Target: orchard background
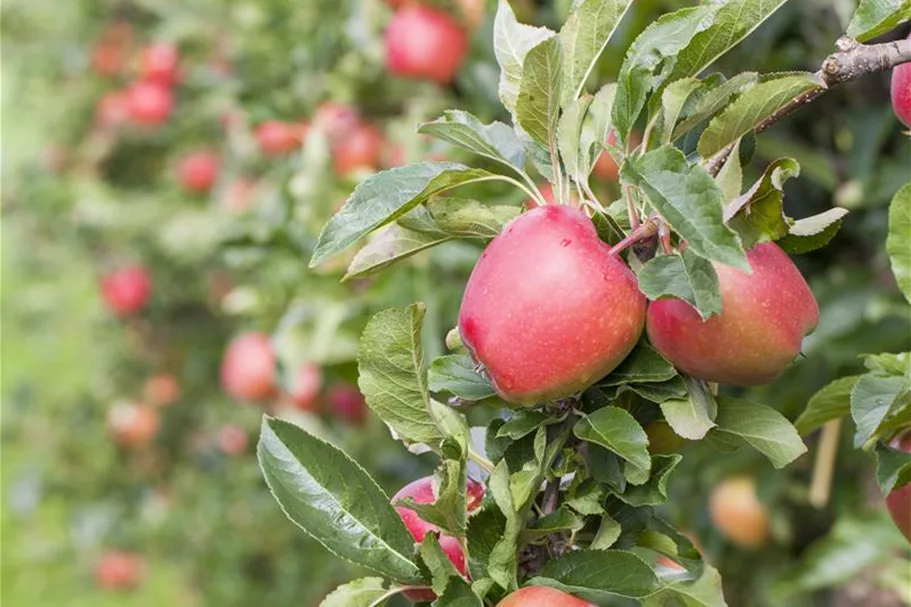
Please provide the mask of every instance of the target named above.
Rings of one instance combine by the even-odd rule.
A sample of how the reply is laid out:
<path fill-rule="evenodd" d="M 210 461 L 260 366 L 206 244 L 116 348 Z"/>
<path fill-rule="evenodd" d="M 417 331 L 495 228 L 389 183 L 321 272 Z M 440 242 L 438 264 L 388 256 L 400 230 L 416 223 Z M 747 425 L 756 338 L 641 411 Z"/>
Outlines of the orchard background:
<path fill-rule="evenodd" d="M 409 453 L 357 394 L 358 341 L 370 318 L 384 309 L 424 302 L 422 345 L 428 361 L 447 352 L 446 335 L 456 324 L 464 285 L 483 248 L 483 240 L 448 241 L 373 274 L 376 260 L 346 252 L 308 270 L 320 231 L 358 183 L 377 170 L 425 160 L 475 163 L 472 153 L 417 133 L 416 126 L 457 107 L 486 122 L 511 120 L 496 96 L 500 71 L 492 45 L 496 1 L 444 0 L 425 3 L 447 18 L 443 30 L 424 14 L 397 22 L 396 41 L 444 40 L 442 48 L 388 49 L 384 36 L 396 11 L 383 0 L 111 1 L 8 0 L 2 8 L 3 72 L 2 600 L 10 605 L 316 605 L 338 585 L 369 573 L 333 555 L 290 523 L 266 487 L 255 452 L 263 413 L 282 417 L 344 449 L 392 495 L 406 483 L 434 472 L 436 457 Z M 805 418 L 807 453 L 781 470 L 751 448 L 723 454 L 703 442 L 669 446 L 685 455 L 668 484 L 662 516 L 691 537 L 703 556 L 722 576 L 727 604 L 734 606 L 908 605 L 911 574 L 908 546 L 885 511 L 872 452 L 856 449 L 853 431 L 819 432 Z M 769 405 L 793 422 L 816 392 L 830 382 L 866 372 L 862 354 L 907 352 L 911 346 L 911 310 L 896 284 L 886 250 L 890 202 L 911 174 L 911 146 L 890 105 L 889 71 L 841 85 L 742 144 L 744 184 L 752 184 L 775 158 L 791 157 L 801 171 L 784 185 L 788 216 L 802 218 L 836 207 L 850 211 L 828 246 L 794 258 L 819 303 L 819 327 L 803 341 L 800 358 L 766 386 L 721 390 Z M 727 74 L 817 70 L 854 18 L 855 0 L 786 2 L 712 69 Z M 660 15 L 695 2 L 639 0 L 630 7 L 591 73 L 589 91 L 617 79 L 629 44 Z M 574 5 L 570 0 L 511 2 L 520 22 L 560 29 Z M 518 213 L 527 198 L 521 191 L 493 182 L 474 187 L 473 198 Z M 735 503 L 752 481 L 762 507 L 733 522 L 717 514 L 727 490 Z M 599 166 L 591 179 L 593 193 L 607 202 L 621 197 L 616 167 Z M 910 6 L 894 1 L 897 15 L 870 43 L 907 38 Z M 501 413 L 493 409 L 471 411 L 472 426 L 483 426 Z M 465 43 L 464 62 L 452 56 Z"/>

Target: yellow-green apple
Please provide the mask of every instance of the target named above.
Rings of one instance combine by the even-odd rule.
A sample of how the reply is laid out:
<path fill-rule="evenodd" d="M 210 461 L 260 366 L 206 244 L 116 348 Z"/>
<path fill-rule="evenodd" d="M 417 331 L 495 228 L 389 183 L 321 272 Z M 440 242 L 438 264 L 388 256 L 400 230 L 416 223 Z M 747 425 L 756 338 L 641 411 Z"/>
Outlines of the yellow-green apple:
<path fill-rule="evenodd" d="M 748 477 L 733 477 L 720 482 L 711 492 L 709 503 L 710 518 L 717 529 L 731 542 L 746 548 L 760 548 L 769 540 L 771 532 L 769 516 L 765 507 L 758 499 L 755 480 Z"/>

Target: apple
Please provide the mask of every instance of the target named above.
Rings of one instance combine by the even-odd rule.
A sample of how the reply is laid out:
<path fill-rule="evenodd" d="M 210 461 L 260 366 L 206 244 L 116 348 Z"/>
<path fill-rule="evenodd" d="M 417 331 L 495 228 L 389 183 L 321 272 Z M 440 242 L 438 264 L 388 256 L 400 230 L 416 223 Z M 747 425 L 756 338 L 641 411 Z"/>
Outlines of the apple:
<path fill-rule="evenodd" d="M 359 170 L 374 170 L 379 166 L 385 143 L 383 135 L 376 127 L 365 124 L 359 124 L 352 132 L 332 145 L 332 155 L 335 172 L 340 176 L 345 176 Z"/>
<path fill-rule="evenodd" d="M 326 399 L 333 414 L 342 421 L 351 425 L 360 426 L 366 421 L 367 409 L 364 397 L 355 386 L 345 383 L 339 383 L 332 386 L 328 391 Z"/>
<path fill-rule="evenodd" d="M 103 95 L 96 105 L 95 114 L 95 120 L 97 125 L 103 128 L 110 128 L 119 126 L 127 122 L 130 117 L 130 112 L 128 94 L 123 91 L 109 91 Z"/>
<path fill-rule="evenodd" d="M 893 69 L 891 83 L 891 98 L 894 111 L 899 120 L 911 129 L 911 61 L 897 66 Z"/>
<path fill-rule="evenodd" d="M 276 379 L 276 358 L 268 336 L 259 332 L 248 332 L 240 335 L 231 342 L 227 349 L 221 365 L 221 380 L 223 388 L 232 397 L 245 400 L 260 400 L 274 396 Z"/>
<path fill-rule="evenodd" d="M 219 447 L 223 453 L 230 456 L 234 456 L 242 454 L 246 449 L 248 445 L 248 436 L 246 431 L 240 426 L 233 424 L 227 424 L 218 429 L 217 440 Z"/>
<path fill-rule="evenodd" d="M 709 511 L 711 520 L 717 529 L 731 542 L 745 548 L 759 548 L 766 544 L 770 537 L 771 532 L 769 516 L 765 507 L 758 499 L 755 480 L 748 477 L 734 477 L 723 481 L 712 489 L 709 500 Z"/>
<path fill-rule="evenodd" d="M 500 397 L 513 404 L 528 405 L 568 397 L 588 387 L 615 368 L 635 346 L 644 326 L 646 301 L 639 291 L 635 275 L 598 237 L 593 223 L 581 210 L 561 205 L 547 205 L 524 213 L 506 225 L 484 250 L 466 285 L 457 324 L 462 341 L 476 362 L 482 364 Z"/>
<path fill-rule="evenodd" d="M 298 368 L 292 379 L 292 384 L 287 395 L 291 403 L 298 409 L 304 411 L 315 411 L 318 407 L 318 397 L 323 384 L 323 379 L 322 372 L 319 366 L 314 363 L 310 362 L 302 365 Z"/>
<path fill-rule="evenodd" d="M 160 125 L 167 121 L 171 114 L 174 102 L 173 95 L 169 88 L 153 82 L 140 81 L 133 84 L 127 89 L 127 106 L 130 118 L 136 124 L 147 126 L 155 126 Z"/>
<path fill-rule="evenodd" d="M 441 84 L 450 83 L 464 61 L 468 48 L 468 37 L 462 26 L 448 13 L 429 6 L 413 4 L 404 6 L 397 11 L 390 21 L 385 32 L 386 64 L 389 71 L 395 75 L 410 78 L 427 80 Z"/>
<path fill-rule="evenodd" d="M 312 122 L 312 127 L 325 135 L 330 142 L 341 140 L 355 132 L 360 122 L 359 112 L 354 107 L 341 103 L 328 101 L 321 104 L 315 111 Z"/>
<path fill-rule="evenodd" d="M 513 592 L 498 603 L 497 607 L 595 607 L 595 605 L 572 595 L 553 588 L 541 586 L 529 586 Z"/>
<path fill-rule="evenodd" d="M 91 64 L 94 71 L 99 75 L 105 77 L 115 76 L 121 72 L 125 63 L 124 58 L 124 49 L 118 44 L 107 42 L 102 42 L 93 49 L 91 56 Z"/>
<path fill-rule="evenodd" d="M 406 485 L 393 496 L 391 502 L 417 544 L 422 542 L 426 534 L 431 531 L 439 532 L 438 527 L 421 519 L 415 511 L 403 506 L 396 505 L 399 500 L 409 497 L 419 504 L 433 503 L 436 499 L 433 486 L 433 476 L 428 476 L 416 480 Z M 467 565 L 464 553 L 457 538 L 445 535 L 439 535 L 439 542 L 443 551 L 463 576 L 468 577 Z M 469 478 L 466 488 L 466 506 L 469 513 L 477 509 L 483 500 L 485 489 L 483 485 Z M 435 600 L 436 596 L 431 590 L 411 590 L 403 594 L 414 602 L 427 602 Z"/>
<path fill-rule="evenodd" d="M 154 408 L 137 403 L 124 401 L 116 403 L 109 409 L 107 416 L 107 424 L 114 440 L 119 444 L 126 447 L 141 447 L 150 444 L 158 433 L 160 426 L 160 421 L 158 413 Z"/>
<path fill-rule="evenodd" d="M 239 215 L 248 211 L 255 202 L 258 184 L 253 179 L 246 177 L 239 177 L 231 182 L 224 190 L 219 198 L 222 208 L 228 212 L 235 215 Z"/>
<path fill-rule="evenodd" d="M 139 555 L 130 552 L 118 550 L 105 552 L 95 564 L 95 577 L 97 585 L 105 590 L 117 591 L 131 589 L 140 583 L 145 574 L 146 564 L 144 559 Z"/>
<path fill-rule="evenodd" d="M 761 385 L 770 381 L 784 370 L 799 354 L 803 337 L 815 329 L 819 316 L 818 305 L 808 285 L 789 257 L 775 243 L 762 243 L 747 252 L 747 258 L 752 268 L 752 274 L 721 264 L 713 264 L 719 279 L 723 311 L 703 321 L 691 305 L 679 299 L 661 299 L 650 303 L 647 316 L 647 331 L 651 343 L 682 372 L 702 380 L 741 386 Z"/>
<path fill-rule="evenodd" d="M 172 374 L 167 373 L 163 373 L 152 376 L 146 381 L 143 392 L 144 399 L 147 403 L 161 407 L 165 407 L 175 403 L 180 398 L 180 386 L 177 380 Z"/>
<path fill-rule="evenodd" d="M 911 542 L 911 482 L 893 489 L 887 497 L 886 502 L 889 511 L 897 527 L 909 542 Z M 894 438 L 890 444 L 892 448 L 911 454 L 911 430 Z"/>
<path fill-rule="evenodd" d="M 129 315 L 137 312 L 144 308 L 150 297 L 152 286 L 151 276 L 145 267 L 138 264 L 122 267 L 107 274 L 101 280 L 101 295 L 106 306 L 115 314 L 119 316 Z"/>
<path fill-rule="evenodd" d="M 177 81 L 179 57 L 177 47 L 169 43 L 157 42 L 146 47 L 143 51 L 141 61 L 141 76 L 143 80 L 166 86 L 171 86 Z"/>
<path fill-rule="evenodd" d="M 285 155 L 297 149 L 302 142 L 303 126 L 274 120 L 270 120 L 260 124 L 256 129 L 255 136 L 263 154 L 274 157 Z"/>
<path fill-rule="evenodd" d="M 197 194 L 203 194 L 209 192 L 217 179 L 220 169 L 220 157 L 212 151 L 202 150 L 189 153 L 180 159 L 177 168 L 177 175 L 179 183 L 188 191 Z"/>

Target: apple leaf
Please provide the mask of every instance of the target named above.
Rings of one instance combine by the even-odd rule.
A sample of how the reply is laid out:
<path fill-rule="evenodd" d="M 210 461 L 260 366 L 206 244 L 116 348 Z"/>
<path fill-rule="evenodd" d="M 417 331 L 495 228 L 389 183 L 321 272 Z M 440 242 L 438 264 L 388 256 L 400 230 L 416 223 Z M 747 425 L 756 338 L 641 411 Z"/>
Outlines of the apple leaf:
<path fill-rule="evenodd" d="M 471 585 L 459 576 L 449 578 L 445 591 L 432 603 L 432 607 L 484 607 L 482 601 L 474 592 Z"/>
<path fill-rule="evenodd" d="M 422 561 L 429 571 L 431 576 L 431 586 L 434 592 L 438 595 L 442 594 L 448 585 L 450 578 L 455 577 L 461 577 L 458 571 L 444 552 L 440 545 L 437 532 L 431 531 L 426 534 L 420 545 L 420 553 Z"/>
<path fill-rule="evenodd" d="M 825 86 L 817 75 L 810 73 L 787 73 L 767 76 L 758 84 L 729 105 L 722 113 L 712 119 L 700 138 L 697 151 L 704 158 L 709 158 L 754 129 L 760 122 L 769 117 L 788 102 L 802 94 Z"/>
<path fill-rule="evenodd" d="M 799 254 L 808 252 L 824 246 L 833 238 L 840 228 L 843 217 L 849 212 L 844 208 L 833 208 L 820 214 L 794 221 L 790 221 L 789 232 L 785 237 L 777 241 L 778 245 L 786 252 L 793 254 Z"/>
<path fill-rule="evenodd" d="M 616 601 L 616 596 L 631 598 L 640 598 L 650 595 L 660 587 L 660 582 L 650 566 L 634 553 L 620 550 L 579 550 L 564 555 L 547 563 L 541 570 L 536 577 L 529 581 L 529 585 L 553 587 L 596 603 L 607 604 Z"/>
<path fill-rule="evenodd" d="M 846 34 L 860 42 L 864 42 L 894 29 L 900 24 L 911 19 L 911 0 L 861 0 L 847 28 Z"/>
<path fill-rule="evenodd" d="M 430 392 L 447 392 L 468 401 L 478 401 L 496 394 L 489 380 L 478 373 L 476 369 L 476 365 L 467 354 L 454 354 L 438 357 L 432 362 L 428 374 L 428 381 Z"/>
<path fill-rule="evenodd" d="M 410 509 L 417 513 L 421 519 L 438 527 L 444 532 L 456 537 L 461 537 L 465 535 L 466 523 L 466 473 L 464 462 L 458 460 L 448 459 L 442 461 L 435 473 L 433 482 L 436 499 L 431 503 L 418 503 L 409 497 L 397 501 L 394 505 Z"/>
<path fill-rule="evenodd" d="M 438 230 L 454 237 L 465 238 L 491 239 L 501 232 L 505 225 L 520 214 L 521 209 L 515 206 L 499 205 L 486 205 L 478 201 L 458 198 L 439 197 L 427 202 L 426 206 L 429 211 Z"/>
<path fill-rule="evenodd" d="M 284 420 L 264 416 L 257 452 L 261 469 L 268 486 L 288 518 L 329 550 L 340 557 L 373 570 L 402 583 L 421 583 L 422 576 L 412 557 L 414 542 L 402 521 L 377 483 L 355 462 L 339 449 Z"/>
<path fill-rule="evenodd" d="M 563 505 L 556 510 L 538 519 L 527 528 L 523 533 L 523 541 L 533 541 L 543 539 L 555 533 L 566 532 L 573 532 L 581 530 L 585 524 L 584 519 L 572 511 L 567 506 Z"/>
<path fill-rule="evenodd" d="M 651 473 L 646 483 L 636 486 L 628 486 L 626 491 L 614 493 L 616 497 L 625 503 L 635 507 L 644 506 L 656 506 L 666 503 L 668 498 L 667 491 L 667 484 L 672 472 L 683 458 L 680 454 L 652 455 Z"/>
<path fill-rule="evenodd" d="M 892 270 L 898 285 L 907 300 L 911 303 L 911 246 L 909 246 L 909 235 L 911 235 L 911 181 L 902 187 L 895 195 L 891 202 L 889 209 L 889 233 L 887 238 L 886 247 L 890 259 Z"/>
<path fill-rule="evenodd" d="M 497 584 L 506 589 L 515 588 L 517 583 L 516 579 L 518 540 L 523 524 L 519 514 L 519 506 L 514 502 L 510 479 L 509 468 L 505 459 L 497 464 L 488 482 L 489 492 L 505 518 L 503 533 L 492 548 L 488 557 L 488 574 Z"/>
<path fill-rule="evenodd" d="M 526 56 L 531 49 L 547 39 L 555 36 L 555 32 L 543 27 L 535 27 L 519 23 L 508 0 L 499 0 L 494 22 L 494 52 L 501 71 L 499 86 L 499 96 L 505 108 L 514 115 Z"/>
<path fill-rule="evenodd" d="M 590 159 L 584 148 L 580 149 L 583 127 L 588 109 L 594 100 L 593 96 L 586 95 L 568 104 L 565 108 L 558 124 L 557 137 L 557 143 L 561 158 L 567 173 L 577 182 L 582 183 L 587 180 L 591 167 Z"/>
<path fill-rule="evenodd" d="M 855 385 L 861 376 L 860 375 L 839 378 L 822 388 L 811 397 L 806 408 L 795 422 L 795 426 L 800 434 L 805 435 L 820 427 L 830 420 L 841 418 L 850 414 L 851 394 Z"/>
<path fill-rule="evenodd" d="M 779 240 L 787 235 L 789 228 L 789 222 L 783 211 L 783 185 L 788 179 L 799 176 L 801 166 L 792 158 L 779 158 L 768 165 L 761 176 L 747 192 L 725 207 L 724 217 L 726 224 L 735 230 L 740 236 L 744 245 L 748 249 L 760 242 Z"/>
<path fill-rule="evenodd" d="M 561 105 L 566 107 L 579 97 L 597 61 L 627 10 L 632 4 L 632 0 L 582 0 L 568 18 L 559 33 L 559 37 L 563 50 L 563 69 L 564 77 L 561 95 Z"/>
<path fill-rule="evenodd" d="M 597 533 L 589 546 L 589 550 L 606 550 L 613 546 L 619 538 L 622 532 L 622 527 L 617 521 L 608 514 L 601 515 L 601 519 Z"/>
<path fill-rule="evenodd" d="M 890 375 L 896 375 L 911 374 L 911 352 L 892 353 L 884 352 L 877 354 L 868 354 L 860 356 L 864 360 L 864 365 L 868 370 Z"/>
<path fill-rule="evenodd" d="M 676 140 L 701 123 L 708 119 L 727 106 L 732 97 L 736 97 L 753 87 L 758 81 L 758 74 L 751 72 L 744 72 L 726 81 L 720 74 L 714 74 L 702 80 L 703 86 L 692 93 L 688 98 L 672 134 L 671 141 Z"/>
<path fill-rule="evenodd" d="M 424 123 L 419 126 L 418 132 L 429 135 L 500 163 L 520 175 L 527 176 L 524 169 L 525 163 L 524 151 L 512 128 L 504 123 L 496 122 L 485 125 L 477 118 L 468 112 L 460 110 L 445 110 L 442 117 L 434 121 Z"/>
<path fill-rule="evenodd" d="M 886 420 L 894 405 L 899 404 L 899 396 L 909 397 L 905 389 L 905 378 L 901 376 L 886 376 L 870 373 L 859 378 L 851 392 L 851 414 L 856 426 L 855 447 L 862 447 L 874 436 Z"/>
<path fill-rule="evenodd" d="M 598 387 L 617 386 L 629 383 L 637 383 L 660 382 L 672 379 L 677 373 L 673 365 L 662 356 L 653 346 L 643 339 L 636 346 L 633 350 L 614 371 L 598 382 Z"/>
<path fill-rule="evenodd" d="M 723 200 L 725 205 L 740 197 L 743 185 L 743 170 L 740 149 L 742 140 L 738 139 L 735 143 L 731 153 L 720 169 L 715 179 L 723 193 Z"/>
<path fill-rule="evenodd" d="M 588 155 L 589 173 L 593 167 L 595 162 L 604 149 L 604 145 L 608 138 L 612 128 L 611 118 L 613 103 L 617 88 L 615 83 L 610 83 L 605 85 L 595 94 L 594 99 L 589 109 L 589 115 L 591 119 L 591 128 L 585 128 L 582 132 L 580 142 L 582 153 Z"/>
<path fill-rule="evenodd" d="M 521 409 L 514 412 L 511 418 L 502 425 L 498 430 L 496 435 L 498 438 L 507 437 L 513 440 L 517 440 L 532 433 L 543 425 L 548 425 L 556 422 L 556 419 L 539 411 L 525 409 Z"/>
<path fill-rule="evenodd" d="M 652 301 L 665 297 L 675 297 L 691 303 L 704 321 L 714 314 L 720 314 L 722 310 L 722 302 L 718 277 L 710 261 L 685 249 L 682 254 L 663 255 L 652 258 L 638 270 L 639 289 Z"/>
<path fill-rule="evenodd" d="M 618 407 L 610 406 L 602 408 L 579 420 L 572 430 L 579 439 L 597 444 L 615 453 L 635 467 L 643 470 L 647 473 L 651 467 L 651 460 L 647 449 L 648 439 L 645 432 L 633 416 L 625 410 Z"/>
<path fill-rule="evenodd" d="M 888 495 L 894 488 L 903 486 L 911 482 L 911 453 L 896 449 L 883 443 L 877 443 L 875 450 L 877 461 L 877 480 L 883 495 Z"/>
<path fill-rule="evenodd" d="M 395 168 L 372 175 L 359 184 L 338 213 L 332 217 L 322 230 L 310 261 L 311 269 L 333 255 L 345 249 L 372 231 L 397 219 L 431 197 L 458 186 L 480 180 L 493 175 L 487 171 L 449 162 L 425 162 L 417 164 Z"/>
<path fill-rule="evenodd" d="M 534 140 L 545 147 L 555 142 L 557 121 L 560 113 L 559 97 L 562 78 L 562 53 L 559 38 L 553 37 L 540 43 L 529 51 L 525 58 L 516 106 L 516 122 Z"/>
<path fill-rule="evenodd" d="M 677 435 L 690 440 L 698 440 L 704 437 L 715 425 L 715 420 L 717 413 L 717 406 L 714 396 L 710 393 L 702 382 L 684 376 L 688 392 L 686 398 L 667 400 L 659 404 L 665 419 Z"/>
<path fill-rule="evenodd" d="M 731 437 L 744 441 L 768 458 L 775 468 L 779 469 L 790 463 L 808 450 L 793 425 L 776 410 L 768 406 L 731 397 L 723 396 L 718 398 L 718 413 L 716 419 L 717 427 L 711 431 L 723 439 Z"/>
<path fill-rule="evenodd" d="M 389 590 L 385 587 L 386 583 L 384 579 L 376 577 L 369 577 L 352 581 L 337 588 L 324 598 L 318 607 L 372 607 L 378 604 L 376 602 L 388 594 Z"/>
<path fill-rule="evenodd" d="M 626 384 L 620 388 L 624 390 L 630 390 L 645 399 L 658 404 L 663 403 L 669 400 L 686 398 L 687 392 L 686 382 L 678 375 L 667 381 L 651 383 L 640 383 Z"/>
<path fill-rule="evenodd" d="M 656 593 L 644 599 L 641 607 L 662 607 L 668 605 L 683 605 L 687 607 L 727 607 L 723 594 L 722 581 L 719 572 L 711 566 L 705 565 L 702 574 L 697 580 L 673 580 Z"/>
<path fill-rule="evenodd" d="M 687 102 L 696 90 L 703 86 L 703 82 L 696 78 L 690 77 L 673 82 L 664 89 L 660 97 L 661 101 L 661 111 L 655 135 L 659 145 L 667 144 L 673 141 L 674 128 Z"/>
<path fill-rule="evenodd" d="M 723 223 L 723 193 L 709 173 L 699 166 L 690 166 L 681 151 L 668 145 L 624 162 L 621 168 L 621 175 L 624 181 L 640 187 L 653 207 L 658 211 L 680 236 L 688 241 L 688 249 L 703 257 L 747 271 L 751 271 L 738 236 Z"/>
<path fill-rule="evenodd" d="M 681 9 L 661 16 L 644 30 L 634 41 L 628 51 L 618 77 L 616 94 L 612 111 L 612 122 L 619 135 L 620 142 L 625 143 L 628 135 L 645 105 L 648 93 L 660 83 L 661 77 L 654 74 L 663 64 L 665 74 L 670 71 L 669 67 L 679 51 L 687 46 L 695 35 L 709 26 L 717 10 L 716 6 L 707 5 Z"/>
<path fill-rule="evenodd" d="M 378 313 L 369 322 L 362 335 L 358 357 L 359 387 L 368 405 L 406 444 L 421 443 L 435 447 L 445 436 L 438 426 L 431 412 L 425 365 L 420 335 L 425 308 L 423 304 L 418 303 L 405 308 L 391 308 Z"/>
<path fill-rule="evenodd" d="M 412 231 L 393 223 L 380 229 L 372 240 L 357 252 L 349 265 L 346 273 L 342 280 L 361 278 L 375 273 L 397 262 L 407 258 L 417 253 L 452 239 L 450 236 L 442 236 Z"/>
<path fill-rule="evenodd" d="M 488 564 L 491 553 L 504 532 L 506 520 L 498 508 L 494 506 L 483 505 L 480 511 L 474 513 L 468 520 L 467 535 L 469 562 L 469 570 L 473 579 L 479 579 L 487 575 Z"/>

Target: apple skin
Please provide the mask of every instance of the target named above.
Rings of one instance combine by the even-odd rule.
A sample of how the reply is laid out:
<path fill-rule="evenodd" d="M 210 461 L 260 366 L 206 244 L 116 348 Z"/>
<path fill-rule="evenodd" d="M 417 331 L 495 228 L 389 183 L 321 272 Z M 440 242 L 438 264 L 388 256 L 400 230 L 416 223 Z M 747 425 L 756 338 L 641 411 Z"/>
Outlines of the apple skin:
<path fill-rule="evenodd" d="M 157 126 L 166 122 L 170 117 L 174 103 L 172 91 L 167 87 L 151 82 L 140 81 L 130 86 L 127 90 L 127 105 L 129 114 L 132 121 L 137 124 L 147 126 Z"/>
<path fill-rule="evenodd" d="M 322 371 L 319 366 L 313 363 L 305 363 L 299 367 L 292 380 L 292 384 L 287 396 L 296 409 L 303 411 L 316 411 L 318 407 L 318 397 L 323 384 L 323 378 Z"/>
<path fill-rule="evenodd" d="M 221 383 L 226 392 L 234 398 L 245 400 L 262 400 L 275 395 L 276 377 L 276 358 L 268 336 L 258 332 L 247 332 L 236 337 L 227 348 L 221 367 Z"/>
<path fill-rule="evenodd" d="M 359 170 L 375 170 L 380 163 L 385 144 L 384 136 L 376 127 L 365 124 L 360 124 L 344 138 L 337 141 L 332 147 L 332 157 L 336 174 L 340 176 L 349 175 Z"/>
<path fill-rule="evenodd" d="M 441 84 L 449 84 L 461 66 L 468 50 L 468 37 L 461 25 L 449 13 L 427 6 L 414 4 L 404 6 L 397 11 L 390 21 L 384 34 L 386 49 L 386 65 L 391 73 L 402 77 L 427 80 Z"/>
<path fill-rule="evenodd" d="M 145 401 L 149 404 L 161 407 L 166 407 L 175 403 L 180 398 L 180 386 L 176 378 L 167 372 L 149 377 L 144 386 L 143 394 Z"/>
<path fill-rule="evenodd" d="M 227 424 L 218 429 L 217 435 L 217 440 L 220 450 L 225 454 L 231 456 L 236 456 L 242 454 L 246 449 L 248 445 L 248 436 L 246 431 L 240 426 L 233 424 Z"/>
<path fill-rule="evenodd" d="M 188 191 L 195 194 L 204 194 L 210 191 L 218 177 L 220 169 L 220 159 L 216 153 L 209 151 L 197 151 L 189 154 L 180 159 L 177 169 L 178 182 Z"/>
<path fill-rule="evenodd" d="M 178 50 L 173 44 L 158 42 L 148 46 L 142 51 L 141 68 L 142 79 L 148 82 L 153 82 L 165 86 L 172 86 L 177 81 L 179 57 Z"/>
<path fill-rule="evenodd" d="M 255 135 L 261 151 L 264 155 L 272 157 L 282 156 L 293 152 L 300 146 L 305 128 L 303 125 L 296 125 L 280 121 L 273 120 L 264 122 L 257 127 Z"/>
<path fill-rule="evenodd" d="M 433 477 L 429 476 L 415 480 L 402 488 L 392 497 L 391 502 L 417 544 L 422 542 L 427 533 L 432 531 L 439 532 L 438 527 L 421 519 L 415 511 L 405 507 L 395 505 L 399 500 L 409 497 L 419 504 L 433 503 L 436 499 L 433 489 Z M 445 535 L 439 535 L 439 542 L 443 551 L 463 576 L 468 577 L 467 565 L 464 553 L 457 538 Z M 485 489 L 483 485 L 469 478 L 466 488 L 466 508 L 469 513 L 477 509 L 483 500 Z M 413 590 L 402 593 L 413 602 L 427 602 L 435 600 L 436 596 L 431 590 Z"/>
<path fill-rule="evenodd" d="M 498 603 L 497 607 L 595 607 L 595 605 L 579 598 L 556 589 L 542 586 L 529 586 L 513 592 Z"/>
<path fill-rule="evenodd" d="M 99 587 L 105 590 L 116 591 L 121 591 L 133 588 L 139 584 L 144 576 L 146 567 L 144 558 L 134 553 L 117 550 L 111 550 L 102 555 L 95 565 L 95 580 Z"/>
<path fill-rule="evenodd" d="M 755 480 L 747 477 L 737 477 L 724 480 L 712 489 L 709 501 L 710 518 L 717 529 L 731 542 L 744 548 L 753 549 L 760 548 L 768 542 L 771 532 L 769 516 L 765 507 L 758 499 Z"/>
<path fill-rule="evenodd" d="M 350 384 L 340 383 L 332 386 L 328 391 L 326 399 L 334 416 L 349 425 L 360 426 L 366 422 L 367 408 L 364 397 L 358 389 Z"/>
<path fill-rule="evenodd" d="M 765 384 L 781 373 L 799 354 L 803 337 L 815 330 L 819 317 L 818 305 L 808 285 L 789 257 L 775 243 L 762 243 L 747 252 L 746 256 L 753 270 L 752 275 L 723 264 L 713 264 L 718 275 L 723 306 L 722 313 L 703 321 L 691 305 L 681 300 L 671 298 L 654 301 L 649 306 L 647 318 L 647 333 L 654 347 L 681 371 L 698 379 L 739 386 L 751 386 Z"/>
<path fill-rule="evenodd" d="M 891 83 L 891 98 L 894 111 L 899 120 L 904 123 L 907 127 L 911 128 L 911 63 L 904 63 L 893 68 Z"/>
<path fill-rule="evenodd" d="M 889 511 L 896 525 L 907 540 L 911 543 L 911 482 L 899 487 L 893 489 L 887 497 L 886 502 Z M 894 439 L 890 444 L 892 448 L 911 453 L 911 431 L 908 431 Z"/>
<path fill-rule="evenodd" d="M 510 404 L 532 405 L 573 395 L 586 388 L 615 368 L 631 351 L 642 333 L 647 302 L 639 290 L 634 273 L 600 240 L 590 219 L 581 210 L 559 205 L 547 205 L 529 211 L 510 222 L 484 250 L 467 283 L 459 314 L 459 333 L 475 361 L 482 363 L 498 394 Z"/>
<path fill-rule="evenodd" d="M 125 447 L 142 447 L 151 443 L 159 431 L 160 425 L 160 419 L 157 411 L 151 407 L 131 402 L 120 402 L 114 404 L 108 412 L 107 417 L 108 427 L 115 442 Z"/>
<path fill-rule="evenodd" d="M 115 314 L 119 316 L 125 316 L 133 314 L 143 309 L 149 300 L 152 288 L 152 277 L 144 266 L 136 264 L 120 268 L 104 276 L 101 281 L 101 292 L 104 303 Z"/>

